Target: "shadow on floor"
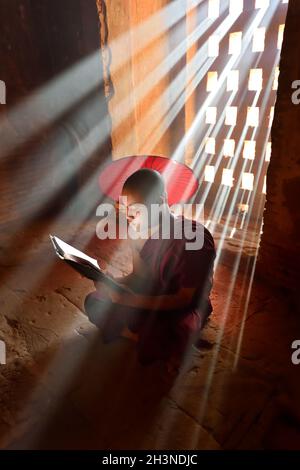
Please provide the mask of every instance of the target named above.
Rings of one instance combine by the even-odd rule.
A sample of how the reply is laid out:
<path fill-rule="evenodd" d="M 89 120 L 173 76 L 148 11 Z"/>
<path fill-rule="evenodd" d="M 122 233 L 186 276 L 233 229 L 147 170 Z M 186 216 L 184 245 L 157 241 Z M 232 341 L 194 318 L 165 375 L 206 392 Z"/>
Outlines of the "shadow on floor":
<path fill-rule="evenodd" d="M 164 400 L 172 384 L 163 377 L 161 364 L 143 367 L 137 361 L 134 345 L 128 340 L 121 338 L 108 345 L 103 345 L 100 333 L 93 329 L 88 337 L 79 336 L 68 343 L 60 352 L 56 364 L 48 374 L 45 387 L 50 388 L 55 401 L 47 410 L 47 415 L 41 416 L 39 423 L 31 424 L 22 437 L 13 443 L 9 448 L 22 449 L 94 449 L 143 448 L 143 441 L 147 436 L 147 432 L 151 427 L 151 423 L 164 405 Z M 74 367 L 74 360 L 78 361 L 69 384 L 61 383 L 68 380 L 68 371 Z M 59 385 L 64 392 L 58 390 Z"/>

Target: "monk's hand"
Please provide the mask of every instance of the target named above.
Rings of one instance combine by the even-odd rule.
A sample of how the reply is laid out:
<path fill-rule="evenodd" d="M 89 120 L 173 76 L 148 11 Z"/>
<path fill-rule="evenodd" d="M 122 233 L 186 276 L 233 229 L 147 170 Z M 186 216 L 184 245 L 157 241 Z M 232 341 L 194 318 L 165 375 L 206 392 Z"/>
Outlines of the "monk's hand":
<path fill-rule="evenodd" d="M 109 285 L 104 282 L 100 281 L 95 281 L 94 283 L 96 290 L 101 291 L 102 294 L 109 299 L 114 303 L 122 303 L 122 298 L 123 294 Z"/>

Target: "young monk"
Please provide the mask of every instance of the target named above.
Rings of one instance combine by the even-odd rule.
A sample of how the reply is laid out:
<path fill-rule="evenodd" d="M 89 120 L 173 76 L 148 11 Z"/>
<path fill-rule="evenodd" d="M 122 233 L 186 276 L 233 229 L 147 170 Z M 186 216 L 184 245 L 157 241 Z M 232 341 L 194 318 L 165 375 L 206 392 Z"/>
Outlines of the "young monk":
<path fill-rule="evenodd" d="M 139 360 L 145 365 L 157 360 L 165 360 L 169 367 L 177 370 L 188 347 L 197 337 L 206 320 L 212 311 L 209 295 L 212 287 L 213 265 L 215 257 L 215 248 L 212 236 L 206 228 L 193 221 L 192 228 L 202 231 L 203 237 L 203 246 L 195 250 L 187 248 L 187 243 L 192 241 L 185 238 L 184 230 L 179 230 L 187 220 L 182 217 L 176 217 L 172 215 L 169 208 L 163 179 L 158 172 L 142 168 L 130 176 L 123 185 L 124 208 L 127 212 L 127 218 L 130 224 L 136 223 L 141 215 L 136 207 L 143 203 L 150 210 L 153 204 L 159 205 L 161 214 L 158 220 L 146 219 L 146 235 L 139 239 L 131 241 L 133 257 L 133 271 L 130 275 L 118 280 L 130 288 L 126 293 L 121 293 L 101 282 L 95 283 L 96 291 L 88 295 L 85 300 L 85 309 L 90 321 L 102 329 L 103 339 L 108 342 L 122 334 L 136 340 Z M 170 222 L 170 236 L 163 238 L 162 223 L 168 218 Z M 182 232 L 184 236 L 176 239 L 174 233 Z"/>

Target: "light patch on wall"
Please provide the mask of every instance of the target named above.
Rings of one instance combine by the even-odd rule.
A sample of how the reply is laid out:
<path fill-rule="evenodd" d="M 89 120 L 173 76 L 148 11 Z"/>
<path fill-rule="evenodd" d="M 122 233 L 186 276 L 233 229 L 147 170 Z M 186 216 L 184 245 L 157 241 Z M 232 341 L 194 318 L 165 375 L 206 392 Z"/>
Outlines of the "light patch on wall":
<path fill-rule="evenodd" d="M 258 69 L 250 69 L 249 78 L 248 89 L 251 91 L 259 91 L 262 89 L 263 77 L 263 70 L 260 68 L 256 68 Z"/>
<path fill-rule="evenodd" d="M 271 128 L 272 126 L 273 121 L 274 117 L 274 106 L 272 106 L 270 110 L 269 121 L 268 127 Z"/>
<path fill-rule="evenodd" d="M 247 112 L 247 116 L 246 125 L 252 127 L 258 127 L 259 123 L 259 108 L 257 107 L 248 107 Z"/>
<path fill-rule="evenodd" d="M 286 25 L 283 24 L 279 25 L 278 33 L 277 48 L 279 50 L 281 50 L 282 46 L 284 31 L 285 26 Z"/>
<path fill-rule="evenodd" d="M 243 0 L 230 0 L 229 9 L 229 13 L 233 15 L 238 15 L 242 13 L 243 11 Z"/>
<path fill-rule="evenodd" d="M 266 147 L 265 160 L 267 162 L 269 162 L 271 157 L 272 143 L 270 142 L 268 142 Z"/>
<path fill-rule="evenodd" d="M 269 7 L 270 1 L 271 0 L 256 0 L 255 3 L 255 9 L 258 9 L 265 8 Z"/>
<path fill-rule="evenodd" d="M 232 187 L 233 185 L 233 171 L 232 169 L 228 169 L 224 168 L 222 174 L 222 184 L 228 186 Z"/>
<path fill-rule="evenodd" d="M 218 18 L 220 11 L 220 0 L 209 0 L 208 3 L 208 18 L 213 19 Z"/>
<path fill-rule="evenodd" d="M 206 112 L 206 123 L 209 124 L 214 124 L 216 123 L 217 109 L 216 107 L 207 107 Z"/>
<path fill-rule="evenodd" d="M 208 72 L 207 77 L 207 85 L 206 89 L 208 92 L 212 91 L 217 87 L 218 81 L 218 73 L 215 71 L 210 71 L 212 72 Z"/>
<path fill-rule="evenodd" d="M 278 66 L 275 68 L 274 77 L 273 86 L 273 90 L 277 90 L 278 88 L 279 71 L 279 67 Z"/>
<path fill-rule="evenodd" d="M 237 117 L 237 107 L 227 107 L 225 111 L 225 125 L 235 126 L 236 125 Z"/>
<path fill-rule="evenodd" d="M 265 35 L 266 29 L 263 27 L 259 28 L 258 28 L 254 31 L 253 38 L 252 51 L 255 52 L 260 52 L 264 51 L 265 47 Z"/>
<path fill-rule="evenodd" d="M 250 140 L 246 140 L 244 141 L 243 158 L 245 159 L 254 160 L 255 156 L 256 146 L 256 141 Z"/>
<path fill-rule="evenodd" d="M 224 139 L 224 143 L 223 154 L 225 157 L 232 157 L 234 156 L 235 146 L 235 140 L 233 139 Z"/>
<path fill-rule="evenodd" d="M 234 32 L 230 34 L 229 39 L 229 54 L 233 55 L 234 54 L 240 54 L 242 46 L 242 32 Z"/>
<path fill-rule="evenodd" d="M 227 77 L 227 91 L 237 91 L 239 87 L 239 71 L 237 70 L 230 70 Z"/>
<path fill-rule="evenodd" d="M 264 179 L 262 193 L 265 194 L 266 194 L 266 176 L 264 176 Z"/>
<path fill-rule="evenodd" d="M 219 42 L 220 40 L 218 35 L 213 35 L 209 37 L 208 44 L 208 57 L 217 57 L 219 54 Z"/>
<path fill-rule="evenodd" d="M 243 173 L 242 174 L 242 189 L 247 190 L 253 191 L 254 174 L 252 173 L 245 172 Z"/>
<path fill-rule="evenodd" d="M 215 138 L 209 137 L 206 140 L 205 148 L 205 152 L 209 154 L 215 154 Z"/>
<path fill-rule="evenodd" d="M 210 165 L 206 165 L 205 168 L 204 179 L 206 182 L 210 182 L 212 183 L 214 182 L 215 174 L 215 170 L 214 166 Z"/>

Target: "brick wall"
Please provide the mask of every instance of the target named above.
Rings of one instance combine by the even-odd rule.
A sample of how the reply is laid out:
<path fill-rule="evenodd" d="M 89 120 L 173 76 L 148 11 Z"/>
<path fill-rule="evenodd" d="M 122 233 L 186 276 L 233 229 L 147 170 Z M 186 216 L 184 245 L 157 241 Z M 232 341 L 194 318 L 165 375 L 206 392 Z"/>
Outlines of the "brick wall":
<path fill-rule="evenodd" d="M 300 276 L 300 213 L 299 209 L 300 197 L 300 105 L 296 106 L 292 103 L 291 96 L 293 91 L 291 85 L 294 80 L 300 80 L 300 57 L 299 53 L 300 39 L 299 23 L 300 19 L 300 2 L 296 0 L 290 0 L 286 24 L 280 67 L 279 87 L 272 130 L 272 155 L 267 175 L 267 197 L 264 218 L 264 224 L 258 266 L 258 270 L 261 275 L 277 285 L 295 289 L 299 288 Z"/>
<path fill-rule="evenodd" d="M 95 0 L 41 0 L 37 1 L 23 0 L 11 0 L 0 3 L 0 16 L 3 20 L 0 41 L 0 79 L 6 83 L 7 93 L 7 105 L 0 105 L 0 183 L 1 187 L 0 214 L 0 223 L 38 217 L 42 214 L 57 213 L 62 210 L 110 154 L 109 130 L 107 115 L 107 106 L 102 83 L 102 64 L 100 51 L 99 22 Z M 98 145 L 94 145 L 88 135 L 103 121 L 102 135 Z M 95 200 L 99 198 L 98 188 L 94 185 Z"/>

